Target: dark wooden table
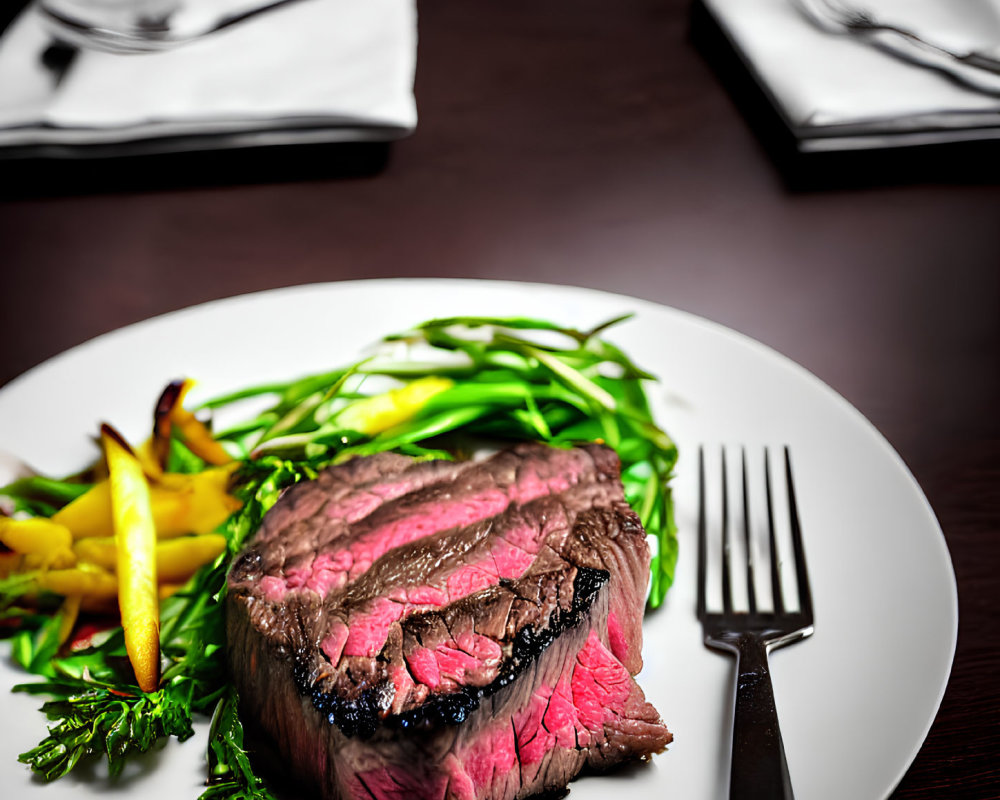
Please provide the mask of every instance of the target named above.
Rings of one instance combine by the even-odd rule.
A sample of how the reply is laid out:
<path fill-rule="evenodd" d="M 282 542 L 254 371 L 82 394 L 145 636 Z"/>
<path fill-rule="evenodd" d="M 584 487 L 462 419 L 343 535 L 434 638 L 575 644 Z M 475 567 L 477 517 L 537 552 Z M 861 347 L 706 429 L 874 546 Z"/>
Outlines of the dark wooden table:
<path fill-rule="evenodd" d="M 797 189 L 794 174 L 782 174 L 743 113 L 745 90 L 693 44 L 687 0 L 563 0 L 480 3 L 428 0 L 420 2 L 419 130 L 393 148 L 386 168 L 368 177 L 329 178 L 322 149 L 295 160 L 261 155 L 257 173 L 251 159 L 223 185 L 184 186 L 199 174 L 147 185 L 111 165 L 93 188 L 0 201 L 0 265 L 4 298 L 0 315 L 0 383 L 85 339 L 144 318 L 214 298 L 297 283 L 391 276 L 449 276 L 510 279 L 581 285 L 644 297 L 709 317 L 761 340 L 806 366 L 856 405 L 900 452 L 927 494 L 948 539 L 959 584 L 960 632 L 952 679 L 929 737 L 895 795 L 901 799 L 1000 797 L 1000 685 L 995 676 L 1000 644 L 1000 188 L 991 176 L 947 152 L 924 152 L 887 177 L 860 162 L 835 169 L 836 182 Z"/>

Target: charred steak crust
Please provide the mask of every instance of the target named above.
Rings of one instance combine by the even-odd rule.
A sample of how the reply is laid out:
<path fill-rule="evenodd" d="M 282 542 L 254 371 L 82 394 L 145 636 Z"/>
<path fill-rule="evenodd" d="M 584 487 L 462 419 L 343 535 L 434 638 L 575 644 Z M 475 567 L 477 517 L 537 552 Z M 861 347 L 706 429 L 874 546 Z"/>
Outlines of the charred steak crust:
<path fill-rule="evenodd" d="M 641 619 L 650 559 L 643 529 L 623 497 L 616 454 L 598 445 L 565 450 L 527 443 L 476 463 L 422 462 L 391 454 L 353 460 L 287 492 L 271 510 L 251 545 L 235 562 L 228 579 L 227 622 L 231 667 L 245 716 L 271 739 L 286 760 L 317 783 L 326 798 L 513 798 L 563 786 L 587 765 L 598 769 L 661 751 L 672 738 L 631 677 L 641 669 Z M 513 768 L 518 779 L 497 777 Z"/>
<path fill-rule="evenodd" d="M 556 609 L 543 627 L 527 626 L 519 630 L 512 643 L 510 656 L 503 661 L 496 679 L 482 687 L 464 686 L 453 692 L 431 696 L 424 704 L 406 712 L 382 717 L 379 712 L 379 695 L 387 690 L 384 685 L 366 689 L 358 700 L 345 700 L 334 694 L 315 689 L 310 682 L 310 669 L 304 661 L 297 659 L 294 672 L 295 682 L 301 694 L 310 698 L 315 708 L 347 736 L 372 737 L 380 722 L 390 728 L 424 730 L 440 725 L 456 725 L 465 722 L 471 712 L 479 706 L 482 699 L 509 685 L 534 662 L 551 643 L 565 630 L 577 626 L 589 610 L 598 592 L 609 580 L 610 572 L 580 566 L 574 579 L 572 604 L 568 610 Z"/>

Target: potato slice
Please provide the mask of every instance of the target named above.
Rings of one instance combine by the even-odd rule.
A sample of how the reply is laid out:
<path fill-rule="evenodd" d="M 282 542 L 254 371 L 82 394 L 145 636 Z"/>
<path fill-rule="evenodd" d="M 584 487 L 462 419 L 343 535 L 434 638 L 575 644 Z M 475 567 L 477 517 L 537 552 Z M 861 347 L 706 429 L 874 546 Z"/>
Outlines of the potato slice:
<path fill-rule="evenodd" d="M 159 682 L 159 604 L 155 553 L 156 537 L 148 484 L 141 464 L 127 443 L 113 428 L 106 424 L 101 426 L 101 438 L 108 466 L 112 510 L 118 554 L 117 564 L 119 605 L 126 648 L 140 688 L 146 692 L 155 691 Z"/>
<path fill-rule="evenodd" d="M 450 379 L 436 376 L 426 376 L 412 381 L 401 387 L 376 395 L 359 400 L 344 408 L 336 418 L 336 423 L 345 430 L 351 430 L 368 435 L 375 435 L 411 419 L 420 411 L 430 398 L 454 385 Z"/>
<path fill-rule="evenodd" d="M 157 542 L 156 548 L 157 578 L 160 585 L 167 584 L 184 584 L 199 567 L 214 560 L 226 547 L 226 538 L 218 534 L 206 534 L 198 536 L 186 536 Z M 77 541 L 73 549 L 80 562 L 92 564 L 111 570 L 116 568 L 118 556 L 115 539 L 111 537 L 94 537 Z"/>
<path fill-rule="evenodd" d="M 228 493 L 230 479 L 238 464 L 233 462 L 228 465 L 210 468 L 196 474 L 175 474 L 165 473 L 158 484 L 152 488 L 152 503 L 159 538 L 171 538 L 187 534 L 210 534 L 243 504 Z"/>
<path fill-rule="evenodd" d="M 112 599 L 118 596 L 118 582 L 114 574 L 96 565 L 81 563 L 75 567 L 66 569 L 53 569 L 38 573 L 33 580 L 38 588 L 68 597 L 73 596 L 81 596 L 91 599 Z"/>
<path fill-rule="evenodd" d="M 64 644 L 69 638 L 73 631 L 77 621 L 81 607 L 82 599 L 82 595 L 70 595 L 64 598 L 62 606 L 62 615 L 58 637 L 60 645 Z"/>
<path fill-rule="evenodd" d="M 199 536 L 183 537 L 161 542 L 156 547 L 157 566 L 159 581 L 165 584 L 186 582 L 199 567 L 212 561 L 225 550 L 226 540 L 224 536 L 216 534 L 208 534 Z"/>
<path fill-rule="evenodd" d="M 85 537 L 102 537 L 114 535 L 112 517 L 110 487 L 107 480 L 97 482 L 94 486 L 58 511 L 50 519 L 64 526 L 70 530 L 74 539 Z"/>
<path fill-rule="evenodd" d="M 214 439 L 208 428 L 189 411 L 183 407 L 183 401 L 189 390 L 194 386 L 194 382 L 190 380 L 184 380 L 178 391 L 170 412 L 170 422 L 178 428 L 187 447 L 196 455 L 208 463 L 215 465 L 224 465 L 233 461 L 232 457 L 219 442 Z"/>
<path fill-rule="evenodd" d="M 234 511 L 240 508 L 241 503 L 227 493 L 230 476 L 237 465 L 235 462 L 227 466 L 211 468 L 196 474 L 162 474 L 157 483 L 150 488 L 150 501 L 157 537 L 168 538 L 192 533 L 201 534 L 212 532 Z M 92 537 L 109 537 L 114 535 L 110 486 L 107 481 L 102 481 L 57 512 L 51 519 L 69 529 L 75 540 Z"/>
<path fill-rule="evenodd" d="M 28 566 L 41 569 L 70 567 L 75 563 L 76 559 L 72 551 L 72 535 L 68 528 L 49 519 L 40 517 L 18 520 L 0 516 L 0 542 L 13 551 L 27 557 L 25 561 Z"/>
<path fill-rule="evenodd" d="M 116 541 L 113 536 L 107 537 L 102 536 L 84 538 L 77 540 L 72 547 L 79 563 L 91 564 L 113 572 L 117 567 L 117 550 Z"/>

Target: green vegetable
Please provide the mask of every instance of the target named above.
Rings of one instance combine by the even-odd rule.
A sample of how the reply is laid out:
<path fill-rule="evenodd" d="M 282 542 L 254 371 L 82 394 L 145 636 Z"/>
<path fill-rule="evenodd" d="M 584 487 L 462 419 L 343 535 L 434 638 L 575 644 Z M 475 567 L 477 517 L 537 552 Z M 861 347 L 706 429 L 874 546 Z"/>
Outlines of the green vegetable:
<path fill-rule="evenodd" d="M 654 422 L 642 384 L 653 377 L 633 363 L 620 349 L 597 335 L 628 317 L 615 318 L 589 331 L 566 328 L 544 320 L 458 317 L 428 321 L 411 332 L 387 337 L 386 341 L 409 345 L 413 358 L 386 360 L 378 356 L 344 369 L 283 384 L 269 384 L 206 402 L 204 408 L 221 409 L 250 397 L 277 395 L 277 403 L 254 419 L 217 435 L 242 449 L 246 458 L 271 452 L 293 460 L 306 457 L 337 460 L 391 449 L 429 455 L 434 441 L 450 433 L 510 440 L 537 439 L 561 446 L 600 439 L 616 449 L 621 459 L 626 494 L 648 531 L 658 539 L 651 575 L 650 607 L 660 606 L 672 582 L 677 552 L 668 481 L 678 455 L 673 441 Z M 455 385 L 431 398 L 414 418 L 371 438 L 338 425 L 339 411 L 357 397 L 364 396 L 365 379 L 410 381 L 430 376 L 448 376 Z"/>
<path fill-rule="evenodd" d="M 234 732 L 233 711 L 236 695 L 227 683 L 224 644 L 224 619 L 222 597 L 229 562 L 285 487 L 303 479 L 315 478 L 316 472 L 308 463 L 292 464 L 269 456 L 244 467 L 236 493 L 245 504 L 223 526 L 228 542 L 227 552 L 211 565 L 202 568 L 182 591 L 163 602 L 161 609 L 161 652 L 169 666 L 163 672 L 160 688 L 153 693 L 140 692 L 128 667 L 121 628 L 98 645 L 66 656 L 51 658 L 42 669 L 33 669 L 38 660 L 30 649 L 19 658 L 25 667 L 52 677 L 42 683 L 18 685 L 14 691 L 53 696 L 41 709 L 55 723 L 40 744 L 19 758 L 48 781 L 63 776 L 86 756 L 105 755 L 111 775 L 119 774 L 129 756 L 148 750 L 161 736 L 175 736 L 182 741 L 192 736 L 194 716 L 215 713 L 223 722 L 212 725 L 210 785 L 203 797 L 271 798 L 259 778 L 254 775 L 242 747 L 242 731 Z M 49 640 L 35 635 L 39 647 L 46 647 Z M 38 631 L 43 634 L 49 625 L 46 621 Z"/>
<path fill-rule="evenodd" d="M 90 489 L 92 484 L 73 479 L 57 480 L 41 476 L 30 476 L 16 481 L 0 489 L 0 495 L 11 501 L 14 511 L 28 513 L 35 516 L 50 516 L 67 504 Z"/>
<path fill-rule="evenodd" d="M 123 668 L 125 652 L 120 629 L 86 650 L 65 655 L 53 653 L 53 622 L 17 608 L 18 581 L 0 581 L 0 612 L 21 622 L 15 650 L 22 666 L 48 678 L 42 683 L 17 686 L 15 690 L 52 696 L 42 709 L 54 722 L 47 738 L 20 758 L 46 779 L 59 778 L 88 756 L 106 756 L 112 774 L 118 774 L 129 755 L 145 751 L 161 736 L 190 737 L 195 716 L 212 714 L 208 759 L 209 774 L 202 800 L 226 797 L 271 800 L 271 795 L 250 765 L 236 711 L 238 698 L 226 678 L 223 607 L 226 573 L 232 559 L 286 486 L 315 477 L 319 469 L 350 457 L 391 450 L 426 458 L 466 457 L 482 440 L 542 440 L 557 446 L 600 440 L 617 449 L 627 498 L 657 542 L 651 567 L 650 607 L 660 606 L 673 579 L 678 549 L 668 482 L 677 457 L 676 446 L 653 420 L 642 384 L 653 378 L 598 334 L 625 318 L 616 319 L 585 332 L 541 320 L 459 317 L 430 321 L 409 332 L 385 339 L 392 350 L 406 349 L 407 358 L 377 356 L 345 368 L 284 383 L 254 387 L 208 401 L 202 410 L 232 413 L 246 400 L 273 398 L 270 408 L 215 435 L 243 455 L 234 490 L 244 505 L 222 527 L 228 550 L 213 564 L 202 568 L 182 591 L 162 603 L 161 649 L 165 662 L 160 689 L 147 695 L 139 691 L 129 670 Z M 444 376 L 454 382 L 390 427 L 370 436 L 341 427 L 337 418 L 358 419 L 357 413 L 341 413 L 355 401 L 427 376 Z M 31 487 L 46 492 L 37 509 L 62 505 L 80 488 L 56 482 Z M 175 439 L 170 450 L 171 469 L 195 472 L 205 466 Z M 18 497 L 30 502 L 19 486 Z"/>

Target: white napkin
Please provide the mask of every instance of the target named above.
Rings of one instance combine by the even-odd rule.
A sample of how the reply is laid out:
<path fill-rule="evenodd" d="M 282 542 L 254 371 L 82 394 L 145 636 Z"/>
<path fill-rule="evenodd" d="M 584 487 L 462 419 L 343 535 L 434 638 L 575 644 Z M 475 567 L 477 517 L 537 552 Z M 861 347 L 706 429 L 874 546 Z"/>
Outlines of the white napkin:
<path fill-rule="evenodd" d="M 53 41 L 34 7 L 28 7 L 0 39 L 0 147 L 46 144 L 90 144 L 159 142 L 154 149 L 173 149 L 169 141 L 192 135 L 225 134 L 229 142 L 255 143 L 392 139 L 410 133 L 417 123 L 413 87 L 416 53 L 416 14 L 414 0 L 301 0 L 169 51 L 123 55 L 80 49 L 61 78 L 42 62 L 42 55 Z"/>
<path fill-rule="evenodd" d="M 962 86 L 937 71 L 915 65 L 876 48 L 858 37 L 824 32 L 810 22 L 790 0 L 703 0 L 796 136 L 801 150 L 834 150 L 994 138 L 1000 138 L 1000 97 Z M 996 54 L 1000 51 L 1000 0 L 846 0 L 881 19 L 904 23 L 945 45 Z"/>

